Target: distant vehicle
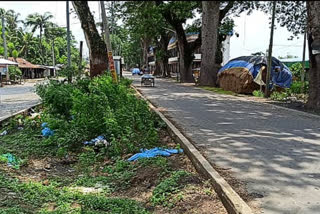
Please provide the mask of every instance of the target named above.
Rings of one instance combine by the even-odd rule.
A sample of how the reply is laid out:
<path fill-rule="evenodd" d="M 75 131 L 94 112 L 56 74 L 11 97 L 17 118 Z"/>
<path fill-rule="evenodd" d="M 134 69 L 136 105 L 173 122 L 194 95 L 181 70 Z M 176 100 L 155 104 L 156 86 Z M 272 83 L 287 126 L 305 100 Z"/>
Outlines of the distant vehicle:
<path fill-rule="evenodd" d="M 139 74 L 137 75 L 142 75 L 142 70 L 141 72 L 139 68 L 133 68 L 132 71 L 132 75 Z"/>
<path fill-rule="evenodd" d="M 143 76 L 142 74 L 141 81 L 141 86 L 145 85 L 144 86 L 150 85 L 149 86 L 155 87 L 155 80 L 154 76 L 153 76 L 150 74 L 144 74 Z"/>

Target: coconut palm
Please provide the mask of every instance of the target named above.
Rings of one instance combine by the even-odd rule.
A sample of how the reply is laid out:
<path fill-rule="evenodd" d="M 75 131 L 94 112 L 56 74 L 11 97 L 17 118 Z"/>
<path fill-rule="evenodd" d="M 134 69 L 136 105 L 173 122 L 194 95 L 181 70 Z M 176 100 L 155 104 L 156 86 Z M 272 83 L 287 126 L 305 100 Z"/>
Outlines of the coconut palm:
<path fill-rule="evenodd" d="M 32 33 L 29 33 L 27 32 L 23 34 L 20 41 L 21 41 L 21 46 L 22 46 L 19 52 L 19 55 L 21 55 L 25 58 L 28 59 L 29 55 L 29 47 L 36 43 L 36 41 L 35 41 L 33 36 Z"/>
<path fill-rule="evenodd" d="M 42 38 L 42 33 L 44 29 L 45 28 L 47 27 L 50 19 L 54 17 L 48 12 L 46 12 L 42 15 L 41 15 L 37 13 L 31 14 L 26 18 L 26 23 L 25 21 L 26 26 L 28 26 L 32 27 L 32 32 L 34 33 L 38 28 L 40 31 L 40 35 L 39 40 L 40 38 L 39 47 L 40 45 L 41 56 L 43 56 Z M 42 62 L 43 64 L 43 60 L 41 60 Z"/>
<path fill-rule="evenodd" d="M 18 19 L 21 14 L 19 13 L 14 13 L 16 12 L 12 10 L 8 10 L 6 13 L 7 16 L 6 16 L 8 28 L 11 30 L 9 31 L 13 31 L 17 28 L 17 24 L 19 23 L 23 23 L 23 21 Z"/>

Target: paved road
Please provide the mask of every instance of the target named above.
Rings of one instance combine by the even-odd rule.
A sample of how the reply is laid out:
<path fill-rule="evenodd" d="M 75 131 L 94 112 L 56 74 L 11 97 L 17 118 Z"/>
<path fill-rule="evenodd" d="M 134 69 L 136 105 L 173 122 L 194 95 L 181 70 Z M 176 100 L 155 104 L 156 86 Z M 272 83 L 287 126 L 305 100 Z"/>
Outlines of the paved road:
<path fill-rule="evenodd" d="M 140 87 L 140 77 L 127 76 L 134 79 L 134 83 L 142 92 L 149 99 L 159 107 L 163 107 L 171 118 L 181 127 L 183 132 L 195 142 L 195 146 L 205 151 L 205 155 L 209 161 L 225 168 L 229 168 L 239 180 L 246 181 L 248 193 L 257 193 L 263 195 L 258 201 L 261 206 L 262 213 L 273 214 L 320 214 L 320 123 L 319 118 L 302 114 L 260 103 L 247 102 L 237 97 L 216 94 L 193 87 L 175 83 L 170 80 L 156 79 L 156 87 Z"/>
<path fill-rule="evenodd" d="M 23 85 L 11 85 L 0 88 L 0 120 L 23 109 L 30 107 L 38 103 L 39 103 L 39 97 L 33 92 L 35 83 L 26 83 Z"/>

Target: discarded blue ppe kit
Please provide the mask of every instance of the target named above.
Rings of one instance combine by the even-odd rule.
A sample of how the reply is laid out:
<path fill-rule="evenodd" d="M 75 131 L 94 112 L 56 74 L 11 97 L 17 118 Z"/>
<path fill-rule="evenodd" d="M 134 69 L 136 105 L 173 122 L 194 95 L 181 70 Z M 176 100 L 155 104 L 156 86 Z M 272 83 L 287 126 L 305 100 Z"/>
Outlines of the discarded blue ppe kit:
<path fill-rule="evenodd" d="M 95 138 L 90 141 L 86 141 L 85 140 L 84 145 L 94 145 L 96 146 L 103 145 L 107 147 L 109 144 L 107 140 L 102 136 L 99 136 Z"/>
<path fill-rule="evenodd" d="M 181 153 L 184 151 L 182 149 L 176 150 L 178 149 L 167 149 L 157 148 L 156 146 L 156 148 L 148 150 L 140 149 L 141 153 L 138 153 L 132 156 L 127 160 L 130 161 L 134 161 L 138 159 L 146 158 L 150 158 L 158 156 L 171 156 L 169 155 Z"/>
<path fill-rule="evenodd" d="M 41 125 L 43 129 L 42 129 L 41 133 L 42 131 L 42 136 L 47 137 L 52 136 L 54 133 L 55 132 L 48 127 L 46 126 L 49 124 L 45 123 L 41 123 L 43 124 Z"/>

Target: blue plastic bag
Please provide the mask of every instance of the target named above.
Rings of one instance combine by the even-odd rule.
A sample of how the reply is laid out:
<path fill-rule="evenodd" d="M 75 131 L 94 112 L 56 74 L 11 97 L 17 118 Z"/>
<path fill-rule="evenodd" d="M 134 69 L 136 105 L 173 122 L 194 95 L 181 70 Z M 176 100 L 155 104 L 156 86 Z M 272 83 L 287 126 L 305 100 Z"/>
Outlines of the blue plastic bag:
<path fill-rule="evenodd" d="M 99 136 L 95 138 L 90 141 L 86 141 L 85 140 L 84 145 L 96 145 L 94 146 L 103 145 L 107 146 L 109 145 L 108 141 L 103 137 L 105 136 Z"/>
<path fill-rule="evenodd" d="M 52 136 L 54 133 L 54 131 L 49 128 L 47 123 L 42 123 L 41 127 L 43 128 L 41 132 L 42 132 L 42 136 L 47 137 Z"/>
<path fill-rule="evenodd" d="M 54 131 L 47 127 L 43 129 L 42 130 L 42 136 L 46 137 L 53 136 L 54 132 Z"/>

